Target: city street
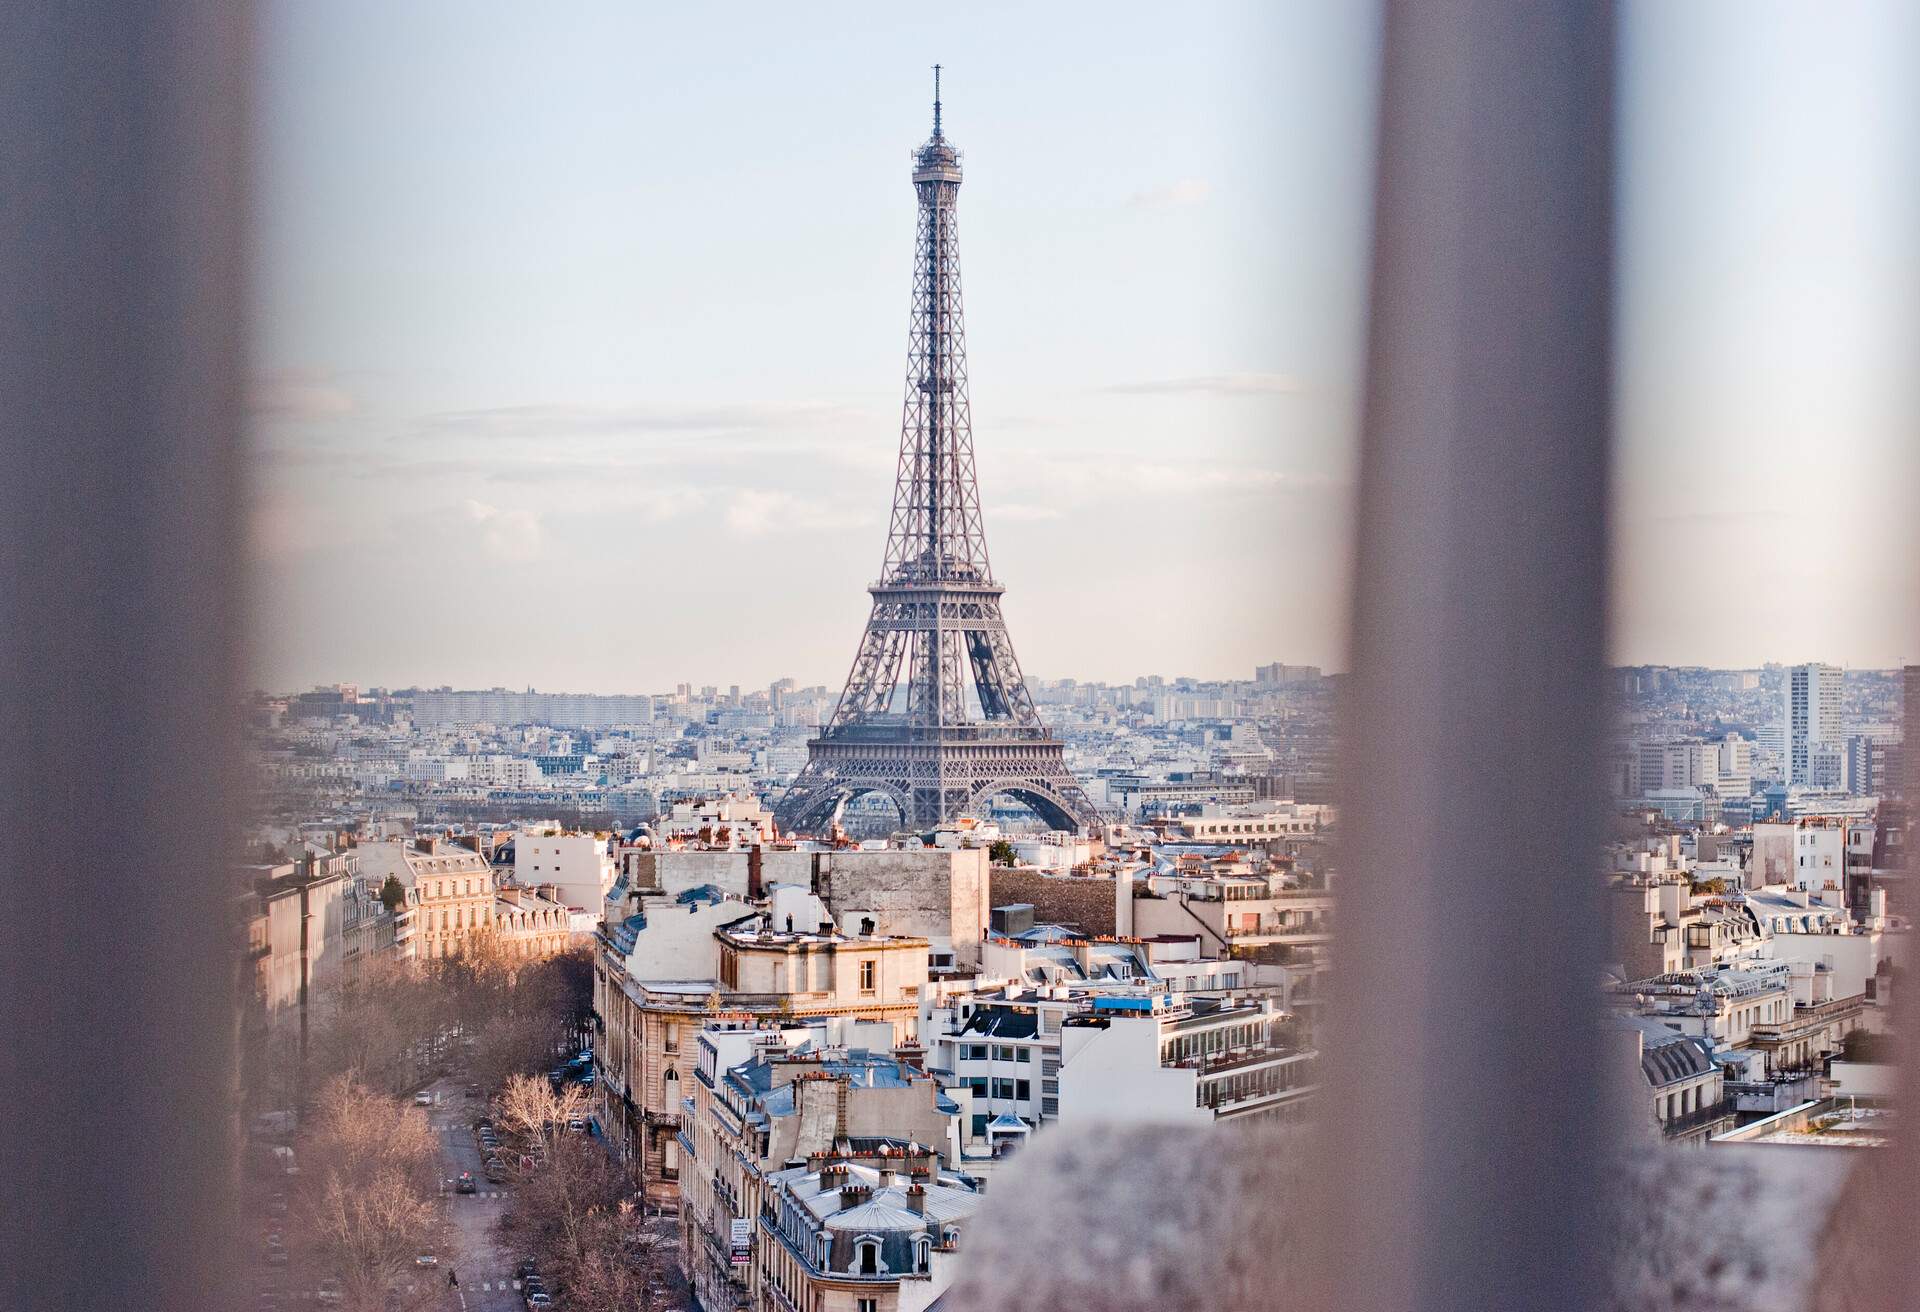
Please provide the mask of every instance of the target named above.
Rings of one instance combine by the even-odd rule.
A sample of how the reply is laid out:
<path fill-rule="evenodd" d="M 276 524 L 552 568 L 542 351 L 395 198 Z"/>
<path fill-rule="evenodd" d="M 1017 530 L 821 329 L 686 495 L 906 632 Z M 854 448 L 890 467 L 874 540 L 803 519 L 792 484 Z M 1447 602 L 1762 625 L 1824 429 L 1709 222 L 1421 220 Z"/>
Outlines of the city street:
<path fill-rule="evenodd" d="M 473 1121 L 483 1113 L 483 1102 L 465 1095 L 463 1078 L 447 1078 L 428 1087 L 436 1101 L 427 1111 L 441 1147 L 441 1174 L 447 1194 L 448 1243 L 441 1253 L 437 1280 L 445 1287 L 449 1272 L 458 1274 L 460 1285 L 446 1290 L 446 1306 L 469 1312 L 524 1312 L 525 1306 L 514 1272 L 521 1255 L 508 1254 L 499 1244 L 496 1227 L 509 1191 L 486 1180 L 483 1170 L 484 1159 L 473 1135 Z M 479 1189 L 474 1195 L 455 1193 L 453 1183 L 463 1171 L 471 1173 Z"/>

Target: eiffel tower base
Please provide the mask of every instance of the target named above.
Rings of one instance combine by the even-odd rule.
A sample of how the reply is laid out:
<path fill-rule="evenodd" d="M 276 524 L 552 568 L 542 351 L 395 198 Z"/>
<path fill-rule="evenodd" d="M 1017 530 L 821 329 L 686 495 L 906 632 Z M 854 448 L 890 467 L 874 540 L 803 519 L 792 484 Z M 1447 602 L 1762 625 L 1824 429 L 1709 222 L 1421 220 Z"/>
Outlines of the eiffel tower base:
<path fill-rule="evenodd" d="M 1025 805 L 1049 828 L 1067 831 L 1097 828 L 1097 813 L 1064 762 L 1061 743 L 1048 739 L 990 743 L 876 742 L 866 735 L 853 742 L 830 733 L 809 743 L 810 761 L 776 807 L 775 818 L 779 830 L 790 833 L 824 833 L 843 804 L 865 794 L 882 793 L 893 802 L 907 831 L 926 832 L 968 814 L 982 814 L 993 797 L 1007 794 Z"/>

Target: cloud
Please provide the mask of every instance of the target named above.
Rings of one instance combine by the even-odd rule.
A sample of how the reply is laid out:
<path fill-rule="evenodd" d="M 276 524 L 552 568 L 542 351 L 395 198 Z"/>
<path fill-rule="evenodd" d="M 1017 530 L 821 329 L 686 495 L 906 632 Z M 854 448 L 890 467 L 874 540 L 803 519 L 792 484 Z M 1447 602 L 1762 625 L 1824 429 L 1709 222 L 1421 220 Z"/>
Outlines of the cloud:
<path fill-rule="evenodd" d="M 1145 209 L 1160 209 L 1190 207 L 1204 203 L 1210 195 L 1211 187 L 1207 180 L 1199 178 L 1185 178 L 1133 193 L 1127 200 L 1131 207 Z"/>
<path fill-rule="evenodd" d="M 284 371 L 263 376 L 254 380 L 249 399 L 249 410 L 258 417 L 299 421 L 308 421 L 343 417 L 354 413 L 357 407 L 353 396 L 330 375 L 307 371 Z"/>
<path fill-rule="evenodd" d="M 683 435 L 754 432 L 796 427 L 804 428 L 844 420 L 858 412 L 844 405 L 821 402 L 687 407 L 659 406 L 591 406 L 568 404 L 539 404 L 444 412 L 424 417 L 420 428 L 429 435 L 457 434 L 464 437 L 545 438 L 557 436 L 618 436 L 644 433 Z"/>
<path fill-rule="evenodd" d="M 1029 522 L 1055 520 L 1063 518 L 1063 511 L 1056 506 L 1014 502 L 990 507 L 988 513 L 990 518 L 1019 522 Z"/>
<path fill-rule="evenodd" d="M 505 510 L 469 497 L 460 504 L 460 518 L 466 527 L 477 532 L 481 546 L 488 556 L 498 560 L 523 561 L 534 559 L 539 555 L 543 544 L 543 532 L 537 513 L 522 509 Z"/>
<path fill-rule="evenodd" d="M 813 531 L 832 530 L 868 523 L 872 517 L 868 514 L 843 511 L 822 500 L 806 499 L 785 491 L 747 488 L 733 492 L 723 515 L 723 523 L 730 532 L 743 537 L 760 537 L 782 530 Z"/>
<path fill-rule="evenodd" d="M 1099 389 L 1107 393 L 1137 395 L 1176 395 L 1255 396 L 1292 394 L 1302 390 L 1299 380 L 1291 376 L 1273 372 L 1245 372 L 1239 373 L 1192 376 L 1114 384 Z"/>

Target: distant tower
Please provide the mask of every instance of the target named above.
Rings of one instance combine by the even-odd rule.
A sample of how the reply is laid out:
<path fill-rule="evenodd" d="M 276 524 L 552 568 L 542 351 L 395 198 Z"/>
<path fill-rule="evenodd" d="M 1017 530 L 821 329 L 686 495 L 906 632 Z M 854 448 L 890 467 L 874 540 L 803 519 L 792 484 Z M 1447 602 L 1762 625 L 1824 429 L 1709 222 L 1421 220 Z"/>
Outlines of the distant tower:
<path fill-rule="evenodd" d="M 780 829 L 800 833 L 824 828 L 846 800 L 873 791 L 891 797 L 908 829 L 925 829 L 981 808 L 998 793 L 1016 797 L 1055 829 L 1097 825 L 1097 812 L 1064 763 L 1063 750 L 1034 709 L 1001 614 L 1002 589 L 992 577 L 981 519 L 971 430 L 955 208 L 962 175 L 959 152 L 944 137 L 936 65 L 933 136 L 916 152 L 913 179 L 919 202 L 905 407 L 890 528 L 881 580 L 870 588 L 874 608 L 832 721 L 809 744 L 809 762 L 775 809 Z"/>
<path fill-rule="evenodd" d="M 1788 784 L 1828 788 L 1844 786 L 1845 737 L 1840 669 L 1830 665 L 1813 663 L 1790 668 L 1787 679 L 1784 716 Z"/>

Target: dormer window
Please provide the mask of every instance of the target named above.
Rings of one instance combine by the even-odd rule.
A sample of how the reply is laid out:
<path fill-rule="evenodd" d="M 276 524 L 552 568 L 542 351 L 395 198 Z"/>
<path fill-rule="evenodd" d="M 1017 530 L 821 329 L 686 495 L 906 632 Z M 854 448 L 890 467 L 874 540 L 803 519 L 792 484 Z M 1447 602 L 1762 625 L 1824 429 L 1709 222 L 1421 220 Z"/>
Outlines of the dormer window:
<path fill-rule="evenodd" d="M 881 1257 L 881 1241 L 877 1236 L 863 1236 L 855 1242 L 852 1274 L 871 1276 L 886 1274 L 887 1268 Z"/>
<path fill-rule="evenodd" d="M 931 1239 L 924 1236 L 915 1241 L 915 1270 L 917 1274 L 924 1275 L 930 1274 L 932 1245 Z"/>

